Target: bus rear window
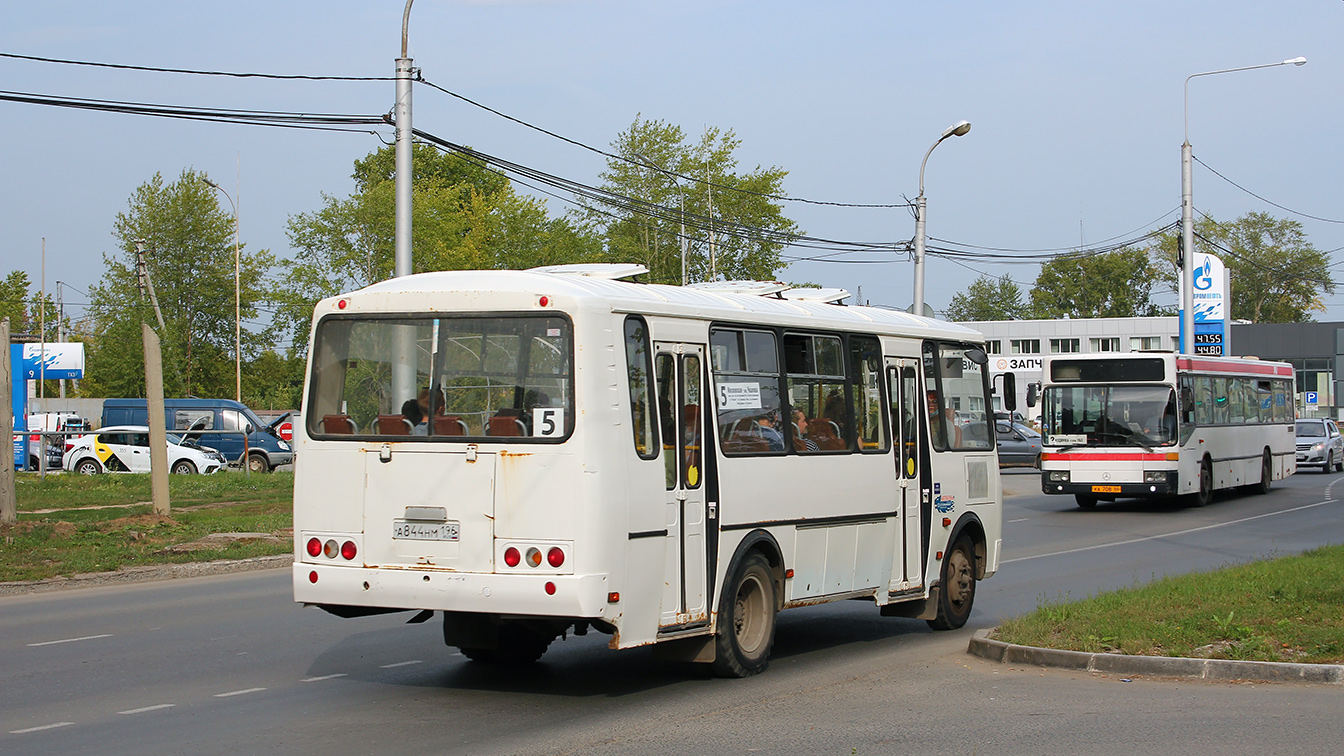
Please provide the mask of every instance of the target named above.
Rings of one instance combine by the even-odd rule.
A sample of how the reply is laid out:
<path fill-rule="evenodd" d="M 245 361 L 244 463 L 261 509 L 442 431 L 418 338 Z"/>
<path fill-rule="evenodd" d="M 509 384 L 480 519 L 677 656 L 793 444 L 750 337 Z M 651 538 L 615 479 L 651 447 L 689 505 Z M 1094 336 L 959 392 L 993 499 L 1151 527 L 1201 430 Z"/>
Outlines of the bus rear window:
<path fill-rule="evenodd" d="M 554 441 L 568 437 L 573 427 L 573 385 L 572 328 L 566 319 L 556 316 L 496 316 L 492 317 L 396 318 L 331 317 L 318 324 L 306 421 L 309 434 L 320 438 L 422 436 L 428 439 Z"/>

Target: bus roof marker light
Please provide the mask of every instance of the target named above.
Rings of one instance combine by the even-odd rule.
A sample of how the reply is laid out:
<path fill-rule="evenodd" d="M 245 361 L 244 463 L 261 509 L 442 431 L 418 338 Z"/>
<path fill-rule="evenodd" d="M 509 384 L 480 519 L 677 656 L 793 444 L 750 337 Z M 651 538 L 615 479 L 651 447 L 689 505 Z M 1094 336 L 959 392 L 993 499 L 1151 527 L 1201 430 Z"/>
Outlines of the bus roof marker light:
<path fill-rule="evenodd" d="M 340 299 L 337 303 L 337 308 L 344 311 L 348 306 L 348 299 Z"/>
<path fill-rule="evenodd" d="M 550 300 L 548 296 L 543 295 L 539 298 L 538 303 L 540 307 L 548 307 L 550 304 Z"/>

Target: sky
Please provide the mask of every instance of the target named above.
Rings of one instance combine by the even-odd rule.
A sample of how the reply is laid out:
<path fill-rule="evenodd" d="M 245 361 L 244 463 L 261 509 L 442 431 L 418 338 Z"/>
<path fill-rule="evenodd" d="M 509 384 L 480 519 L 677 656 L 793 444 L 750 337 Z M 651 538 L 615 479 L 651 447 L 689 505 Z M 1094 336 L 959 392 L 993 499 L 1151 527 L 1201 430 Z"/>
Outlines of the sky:
<path fill-rule="evenodd" d="M 1192 196 L 1197 210 L 1224 221 L 1257 210 L 1300 221 L 1313 246 L 1344 262 L 1344 202 L 1340 201 L 1344 2 L 1329 0 L 1178 2 L 875 2 L 551 0 L 418 0 L 410 12 L 408 52 L 426 80 L 483 105 L 590 147 L 604 149 L 638 117 L 675 123 L 694 136 L 707 127 L 731 128 L 741 140 L 739 170 L 775 166 L 789 171 L 782 187 L 790 197 L 849 204 L 896 204 L 917 196 L 920 161 L 945 128 L 965 118 L 973 130 L 936 147 L 925 171 L 928 237 L 1005 251 L 999 261 L 928 260 L 925 300 L 939 311 L 980 275 L 1009 276 L 1028 290 L 1040 263 L 1010 258 L 1130 238 L 1179 219 L 1184 80 L 1194 73 L 1307 57 L 1309 63 L 1195 78 L 1189 85 L 1189 135 L 1195 157 L 1245 190 L 1195 164 Z M 323 195 L 348 196 L 353 162 L 381 146 L 380 136 L 198 122 L 0 102 L 0 275 L 24 269 L 37 289 L 45 271 L 46 291 L 61 287 L 68 314 L 79 317 L 87 288 L 101 279 L 104 253 L 116 253 L 113 225 L 135 189 L 158 172 L 171 182 L 187 167 L 207 173 L 238 201 L 241 239 L 250 248 L 290 256 L 286 220 L 321 207 Z M 400 49 L 404 2 L 332 0 L 101 3 L 48 0 L 5 4 L 0 13 L 0 54 L 191 70 L 391 78 Z M 286 81 L 106 69 L 0 57 L 0 89 L 26 93 L 214 108 L 362 114 L 386 114 L 395 103 L 393 81 Z M 603 157 L 418 84 L 411 111 L 415 127 L 492 155 L 586 184 L 600 185 Z M 906 307 L 912 302 L 913 265 L 907 254 L 843 256 L 808 262 L 816 250 L 788 249 L 780 279 L 845 288 L 874 304 Z M 789 202 L 785 211 L 809 236 L 894 244 L 914 237 L 914 217 L 907 208 L 848 208 Z M 1315 318 L 1344 321 L 1343 285 Z M 550 197 L 552 215 L 571 206 Z"/>

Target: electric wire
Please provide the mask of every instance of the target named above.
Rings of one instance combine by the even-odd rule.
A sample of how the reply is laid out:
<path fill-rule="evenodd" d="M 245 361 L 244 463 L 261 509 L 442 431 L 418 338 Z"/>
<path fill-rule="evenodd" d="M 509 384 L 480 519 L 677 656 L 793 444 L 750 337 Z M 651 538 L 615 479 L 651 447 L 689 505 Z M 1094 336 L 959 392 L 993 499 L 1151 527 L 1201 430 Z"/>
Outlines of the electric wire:
<path fill-rule="evenodd" d="M 1244 192 L 1272 206 L 1294 215 L 1323 222 L 1335 224 L 1344 224 L 1344 220 L 1330 219 L 1297 211 L 1272 201 L 1242 186 L 1219 172 L 1197 157 L 1192 156 L 1192 158 L 1221 179 Z"/>
<path fill-rule="evenodd" d="M 12 53 L 0 52 L 0 57 L 21 60 L 79 66 L 139 71 L 239 78 L 254 78 L 280 80 L 343 81 L 394 81 L 397 77 L 364 77 L 321 75 L 300 75 L 232 72 L 186 69 L 84 61 L 24 55 Z"/>

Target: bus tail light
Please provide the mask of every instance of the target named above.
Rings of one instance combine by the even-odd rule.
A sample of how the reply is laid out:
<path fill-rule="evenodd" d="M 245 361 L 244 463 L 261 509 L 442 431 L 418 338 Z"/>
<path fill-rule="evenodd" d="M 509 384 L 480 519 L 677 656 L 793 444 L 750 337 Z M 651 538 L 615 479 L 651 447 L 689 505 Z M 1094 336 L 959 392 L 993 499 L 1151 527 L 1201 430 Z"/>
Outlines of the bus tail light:
<path fill-rule="evenodd" d="M 506 549 L 504 553 L 504 562 L 510 567 L 517 567 L 521 560 L 521 555 L 517 548 L 511 546 Z"/>
<path fill-rule="evenodd" d="M 559 568 L 564 564 L 565 558 L 563 550 L 558 547 L 553 547 L 547 551 L 547 561 L 550 566 L 554 568 Z"/>
<path fill-rule="evenodd" d="M 535 547 L 529 547 L 525 555 L 526 561 L 529 566 L 534 568 L 540 566 L 542 559 L 541 551 Z"/>
<path fill-rule="evenodd" d="M 333 538 L 326 541 L 324 548 L 324 553 L 327 558 L 334 559 L 340 552 L 340 548 L 337 542 Z"/>
<path fill-rule="evenodd" d="M 345 541 L 341 547 L 341 556 L 347 560 L 353 560 L 357 554 L 356 544 L 352 541 Z"/>
<path fill-rule="evenodd" d="M 323 550 L 323 546 L 321 540 L 315 537 L 308 539 L 306 548 L 308 555 L 312 557 L 316 557 L 322 554 Z"/>

